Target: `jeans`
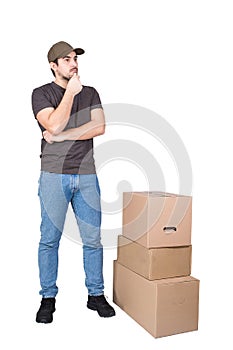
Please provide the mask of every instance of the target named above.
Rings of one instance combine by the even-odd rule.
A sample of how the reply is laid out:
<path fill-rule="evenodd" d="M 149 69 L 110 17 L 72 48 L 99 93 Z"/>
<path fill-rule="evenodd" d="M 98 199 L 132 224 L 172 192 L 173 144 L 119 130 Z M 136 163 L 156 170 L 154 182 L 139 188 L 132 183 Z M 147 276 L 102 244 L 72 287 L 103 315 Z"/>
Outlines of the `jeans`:
<path fill-rule="evenodd" d="M 39 189 L 38 194 L 40 199 L 41 209 L 41 236 L 39 244 L 38 256 L 41 290 L 39 294 L 46 298 L 56 296 L 58 292 L 58 288 L 56 284 L 58 269 L 58 252 L 59 244 L 64 226 L 67 210 L 70 202 L 78 224 L 83 246 L 83 263 L 85 274 L 85 283 L 89 295 L 95 296 L 103 294 L 104 287 L 103 274 L 103 247 L 101 243 L 100 227 L 101 223 L 100 190 L 97 175 L 93 174 L 82 175 L 58 174 L 41 171 L 39 182 Z"/>

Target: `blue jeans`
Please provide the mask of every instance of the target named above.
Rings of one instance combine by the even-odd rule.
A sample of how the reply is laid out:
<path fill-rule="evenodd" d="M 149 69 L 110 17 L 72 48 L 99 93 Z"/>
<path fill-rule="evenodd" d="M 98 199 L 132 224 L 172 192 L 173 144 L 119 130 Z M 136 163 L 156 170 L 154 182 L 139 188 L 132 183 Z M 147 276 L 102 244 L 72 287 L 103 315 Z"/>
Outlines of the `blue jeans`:
<path fill-rule="evenodd" d="M 44 297 L 55 297 L 58 292 L 58 288 L 56 284 L 58 268 L 58 252 L 59 244 L 63 229 L 69 203 L 71 203 L 78 225 L 83 246 L 83 262 L 85 274 L 85 283 L 89 295 L 95 296 L 103 294 L 104 286 L 102 267 L 103 267 L 103 248 L 101 242 L 100 228 L 101 222 L 100 192 L 98 180 L 96 174 L 79 175 L 61 174 L 52 173 L 41 171 L 39 182 L 39 195 L 41 207 L 41 237 L 39 245 L 38 256 L 41 289 L 40 294 Z"/>

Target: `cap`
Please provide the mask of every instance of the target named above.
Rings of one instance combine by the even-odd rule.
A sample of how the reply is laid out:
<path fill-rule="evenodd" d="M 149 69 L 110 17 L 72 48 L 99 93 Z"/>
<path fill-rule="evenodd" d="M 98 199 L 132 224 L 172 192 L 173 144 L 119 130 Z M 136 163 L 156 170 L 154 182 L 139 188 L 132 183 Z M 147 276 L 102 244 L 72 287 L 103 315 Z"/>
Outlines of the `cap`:
<path fill-rule="evenodd" d="M 78 55 L 84 54 L 85 51 L 81 48 L 74 48 L 69 44 L 63 41 L 62 41 L 55 43 L 50 49 L 47 55 L 49 63 L 50 62 L 54 62 L 56 59 L 64 57 L 73 51 Z"/>

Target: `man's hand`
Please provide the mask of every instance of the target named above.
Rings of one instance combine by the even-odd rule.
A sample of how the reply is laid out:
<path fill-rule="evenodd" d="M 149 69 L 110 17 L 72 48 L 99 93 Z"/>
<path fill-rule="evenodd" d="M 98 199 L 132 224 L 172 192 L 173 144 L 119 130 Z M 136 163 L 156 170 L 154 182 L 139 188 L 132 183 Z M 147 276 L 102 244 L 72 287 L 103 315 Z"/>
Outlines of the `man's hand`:
<path fill-rule="evenodd" d="M 54 142 L 53 137 L 53 136 L 49 131 L 45 130 L 43 133 L 43 137 L 46 141 L 47 142 L 50 144 L 52 144 Z"/>
<path fill-rule="evenodd" d="M 80 80 L 80 76 L 76 76 L 78 75 L 75 73 L 74 74 L 70 79 L 67 85 L 66 90 L 70 92 L 74 95 L 75 95 L 81 92 L 82 88 L 83 88 Z"/>
<path fill-rule="evenodd" d="M 65 135 L 64 137 L 63 133 L 57 134 L 59 135 L 54 135 L 49 132 L 50 131 L 45 130 L 43 133 L 43 137 L 46 141 L 47 142 L 50 144 L 54 143 L 55 142 L 63 142 L 65 139 Z"/>

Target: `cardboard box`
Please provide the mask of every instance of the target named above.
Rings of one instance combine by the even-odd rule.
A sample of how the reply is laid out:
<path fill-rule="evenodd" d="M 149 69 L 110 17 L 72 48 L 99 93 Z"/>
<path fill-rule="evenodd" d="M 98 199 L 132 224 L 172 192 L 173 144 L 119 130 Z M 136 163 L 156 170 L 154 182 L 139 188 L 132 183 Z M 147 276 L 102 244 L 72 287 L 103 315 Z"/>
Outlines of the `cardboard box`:
<path fill-rule="evenodd" d="M 134 242 L 121 235 L 118 237 L 117 258 L 118 262 L 135 272 L 150 280 L 173 277 L 187 276 L 191 274 L 191 246 L 160 248 L 146 248 L 136 242 Z"/>
<path fill-rule="evenodd" d="M 123 230 L 122 232 L 124 236 L 148 248 L 191 245 L 191 232 L 192 210 L 192 197 L 162 192 L 123 192 Z"/>
<path fill-rule="evenodd" d="M 196 330 L 198 329 L 199 287 L 199 281 L 191 276 L 165 279 L 151 281 L 139 275 L 115 261 L 114 263 L 113 298 L 114 303 L 122 309 L 152 335 L 156 338 Z"/>

